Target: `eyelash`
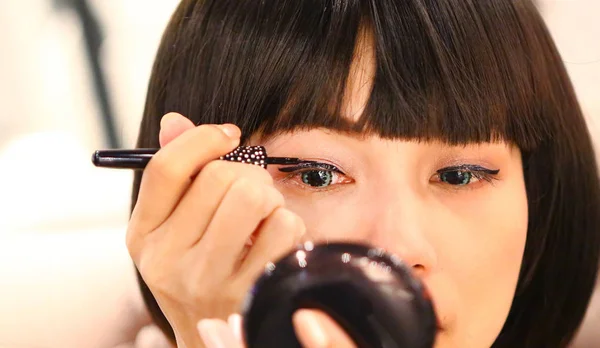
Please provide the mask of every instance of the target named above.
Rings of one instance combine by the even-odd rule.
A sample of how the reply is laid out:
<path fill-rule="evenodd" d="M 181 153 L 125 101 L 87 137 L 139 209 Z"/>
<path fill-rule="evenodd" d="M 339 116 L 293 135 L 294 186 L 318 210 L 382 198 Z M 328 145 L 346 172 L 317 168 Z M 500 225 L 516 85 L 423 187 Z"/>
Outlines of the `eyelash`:
<path fill-rule="evenodd" d="M 491 170 L 477 165 L 465 164 L 448 167 L 437 170 L 435 175 L 437 182 L 449 186 L 454 189 L 472 188 L 472 185 L 483 180 L 490 183 L 498 178 L 496 176 L 500 170 Z M 279 168 L 280 172 L 289 173 L 284 180 L 289 180 L 306 173 L 323 171 L 330 172 L 345 176 L 345 174 L 335 166 L 330 164 L 317 162 L 312 162 L 290 167 Z M 468 174 L 471 178 L 468 183 L 460 185 L 455 185 L 442 181 L 443 174 L 454 173 L 459 173 Z M 318 191 L 330 190 L 332 186 L 336 186 L 339 184 L 332 184 L 321 187 L 312 186 L 305 183 L 300 185 L 306 189 Z M 472 182 L 473 179 L 478 181 Z"/>

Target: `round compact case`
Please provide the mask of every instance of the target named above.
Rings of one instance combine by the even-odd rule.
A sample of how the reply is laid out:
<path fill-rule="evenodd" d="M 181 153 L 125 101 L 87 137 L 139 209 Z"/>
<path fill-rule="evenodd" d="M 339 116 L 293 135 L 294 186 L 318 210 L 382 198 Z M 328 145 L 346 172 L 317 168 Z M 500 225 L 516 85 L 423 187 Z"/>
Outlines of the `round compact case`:
<path fill-rule="evenodd" d="M 382 348 L 428 348 L 433 346 L 437 329 L 437 320 L 428 292 L 420 281 L 412 275 L 411 269 L 398 258 L 381 250 L 353 244 L 330 244 L 314 245 L 309 242 L 286 256 L 276 263 L 267 266 L 263 275 L 259 278 L 248 297 L 243 311 L 245 340 L 248 347 L 261 347 L 301 347 L 294 331 L 292 316 L 297 309 L 304 308 L 318 309 L 326 313 L 340 325 L 359 347 Z"/>

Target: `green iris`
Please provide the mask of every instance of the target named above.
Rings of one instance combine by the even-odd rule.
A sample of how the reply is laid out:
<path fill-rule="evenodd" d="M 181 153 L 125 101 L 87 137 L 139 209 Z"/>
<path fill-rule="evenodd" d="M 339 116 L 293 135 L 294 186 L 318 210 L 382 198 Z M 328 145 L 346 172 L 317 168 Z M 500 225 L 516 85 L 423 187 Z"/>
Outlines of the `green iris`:
<path fill-rule="evenodd" d="M 328 186 L 332 183 L 333 179 L 333 171 L 315 170 L 310 170 L 301 173 L 301 178 L 304 183 L 313 187 L 324 187 Z"/>
<path fill-rule="evenodd" d="M 467 171 L 463 171 L 458 170 L 452 171 L 444 172 L 440 174 L 440 180 L 451 185 L 459 186 L 463 186 L 469 184 L 473 178 L 473 173 Z"/>

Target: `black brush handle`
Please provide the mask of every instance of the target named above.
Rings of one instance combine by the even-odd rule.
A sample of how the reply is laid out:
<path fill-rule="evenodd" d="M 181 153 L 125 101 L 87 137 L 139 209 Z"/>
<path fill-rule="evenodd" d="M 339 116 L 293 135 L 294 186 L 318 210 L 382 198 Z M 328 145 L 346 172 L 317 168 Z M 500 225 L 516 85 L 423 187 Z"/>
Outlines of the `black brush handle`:
<path fill-rule="evenodd" d="M 129 149 L 107 150 L 96 150 L 92 156 L 92 163 L 98 167 L 122 169 L 126 169 L 143 170 L 147 165 L 151 159 L 160 149 L 151 148 L 149 149 Z M 315 163 L 312 161 L 306 161 L 298 158 L 288 157 L 267 157 L 266 149 L 262 146 L 240 146 L 231 152 L 218 158 L 222 160 L 244 163 L 261 166 L 266 169 L 268 165 L 295 165 L 303 163 Z"/>

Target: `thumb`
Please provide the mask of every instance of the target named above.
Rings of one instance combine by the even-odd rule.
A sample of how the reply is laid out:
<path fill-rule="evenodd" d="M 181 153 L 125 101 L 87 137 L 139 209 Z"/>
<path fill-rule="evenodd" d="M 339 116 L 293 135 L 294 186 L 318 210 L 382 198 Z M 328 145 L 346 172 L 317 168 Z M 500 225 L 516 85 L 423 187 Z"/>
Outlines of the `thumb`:
<path fill-rule="evenodd" d="M 303 347 L 312 348 L 345 348 L 356 347 L 356 345 L 340 326 L 332 319 L 321 311 L 304 309 L 299 309 L 293 316 L 294 327 L 299 340 Z"/>
<path fill-rule="evenodd" d="M 195 128 L 195 126 L 193 122 L 180 114 L 176 113 L 168 113 L 162 117 L 160 124 L 161 127 L 159 135 L 159 142 L 161 147 L 165 146 L 180 135 L 186 131 Z"/>

